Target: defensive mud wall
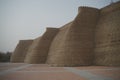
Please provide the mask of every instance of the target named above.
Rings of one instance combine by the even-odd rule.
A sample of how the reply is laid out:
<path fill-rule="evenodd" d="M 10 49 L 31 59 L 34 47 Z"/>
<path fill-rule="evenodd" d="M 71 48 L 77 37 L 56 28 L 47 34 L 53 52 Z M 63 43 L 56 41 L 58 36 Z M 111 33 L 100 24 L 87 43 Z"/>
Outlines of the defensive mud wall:
<path fill-rule="evenodd" d="M 120 66 L 120 0 L 119 2 L 108 5 L 108 6 L 101 9 L 92 8 L 88 7 L 80 7 L 78 13 L 77 17 L 74 20 L 63 26 L 59 29 L 53 28 L 47 28 L 46 32 L 40 37 L 35 39 L 29 49 L 28 50 L 28 46 L 25 46 L 26 42 L 20 42 L 16 48 L 11 58 L 11 62 L 21 62 L 25 61 L 27 63 L 35 63 L 33 64 L 40 63 L 44 63 L 48 64 L 52 66 L 75 66 L 94 65 L 114 66 Z M 26 55 L 26 58 L 21 55 Z M 27 56 L 26 54 L 27 52 Z"/>
<path fill-rule="evenodd" d="M 26 63 L 35 63 L 33 64 L 38 63 L 45 63 L 46 59 L 48 55 L 49 48 L 54 37 L 57 33 L 59 30 L 58 28 L 47 28 L 46 32 L 42 35 L 44 36 L 38 37 L 40 38 L 35 39 L 30 48 L 28 51 L 28 53 L 25 60 Z"/>
<path fill-rule="evenodd" d="M 87 65 L 91 65 L 93 61 L 93 56 L 94 56 L 93 52 L 94 42 L 94 31 L 99 14 L 99 10 L 94 8 L 84 7 L 80 7 L 79 10 L 79 12 L 77 16 L 72 23 L 70 23 L 64 26 L 65 28 L 60 29 L 59 33 L 58 33 L 54 39 L 50 48 L 50 50 L 48 54 L 47 63 L 53 66 L 74 66 Z"/>
<path fill-rule="evenodd" d="M 101 12 L 100 17 L 100 18 L 96 27 L 95 38 L 95 64 L 98 65 L 102 65 L 113 66 L 120 65 L 120 3 L 115 4 L 117 3 L 110 5 L 112 6 L 108 6 L 106 7 L 101 9 L 100 14 Z"/>
<path fill-rule="evenodd" d="M 20 40 L 16 48 L 11 57 L 11 60 L 10 61 L 14 63 L 19 63 L 17 62 L 22 63 L 23 63 L 28 50 L 33 41 L 34 40 Z"/>

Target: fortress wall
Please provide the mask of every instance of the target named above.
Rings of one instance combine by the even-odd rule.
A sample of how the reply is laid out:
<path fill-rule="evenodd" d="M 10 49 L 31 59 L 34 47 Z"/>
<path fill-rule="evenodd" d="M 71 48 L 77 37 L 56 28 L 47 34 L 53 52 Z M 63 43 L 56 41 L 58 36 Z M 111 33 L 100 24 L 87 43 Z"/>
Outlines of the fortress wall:
<path fill-rule="evenodd" d="M 59 30 L 58 28 L 47 28 L 46 32 L 43 34 L 44 35 L 39 38 L 35 39 L 28 52 L 28 54 L 25 60 L 26 63 L 45 63 L 46 59 L 48 54 L 49 48 L 54 37 L 57 33 Z"/>
<path fill-rule="evenodd" d="M 59 32 L 54 39 L 50 48 L 49 55 L 48 53 L 48 58 L 46 63 L 51 64 L 53 66 L 74 66 L 87 65 L 91 65 L 93 61 L 94 56 L 93 52 L 94 42 L 94 29 L 96 25 L 97 20 L 99 15 L 99 10 L 94 8 L 82 7 L 81 6 L 79 14 L 77 16 L 74 21 L 70 24 L 68 24 L 61 28 Z"/>
<path fill-rule="evenodd" d="M 106 7 L 101 10 L 101 14 L 100 19 L 98 23 L 96 28 L 95 39 L 95 45 L 96 43 L 95 50 L 95 64 L 98 65 L 114 66 L 120 65 L 120 9 L 117 9 L 117 11 L 115 7 L 114 9 L 114 3 L 112 8 L 112 5 Z M 109 10 L 108 14 L 107 12 L 106 15 L 102 15 L 105 14 L 102 12 L 106 10 Z M 117 7 L 119 7 L 120 8 L 120 3 L 119 3 L 115 5 L 117 5 Z M 110 8 L 110 9 L 107 8 L 111 7 Z M 111 10 L 113 11 L 110 11 Z M 119 4 L 119 6 L 118 5 Z"/>
<path fill-rule="evenodd" d="M 101 9 L 101 13 L 102 17 L 103 15 L 107 15 L 109 13 L 113 12 L 117 10 L 120 10 L 120 0 L 119 2 L 113 3 Z"/>
<path fill-rule="evenodd" d="M 65 57 L 67 60 L 68 56 L 66 54 L 68 53 L 64 53 L 61 51 L 65 49 L 65 46 L 64 46 L 67 35 L 69 28 L 70 24 L 68 22 L 68 24 L 64 26 L 61 28 L 60 29 L 58 33 L 53 40 L 53 41 L 50 48 L 47 59 L 46 63 L 52 65 L 56 66 L 54 65 L 58 66 L 58 64 L 68 64 L 66 60 L 65 61 Z"/>
<path fill-rule="evenodd" d="M 69 27 L 69 25 L 70 27 L 73 22 L 74 21 L 72 21 L 68 23 L 61 27 L 60 30 L 62 30 Z"/>
<path fill-rule="evenodd" d="M 33 42 L 27 52 L 26 58 L 24 60 L 25 63 L 35 62 L 34 60 L 33 62 L 32 56 L 33 58 L 33 53 L 30 53 L 34 50 L 36 50 L 36 46 L 37 47 L 39 42 L 41 38 L 42 37 L 39 37 L 35 39 L 34 38 Z"/>
<path fill-rule="evenodd" d="M 27 53 L 29 46 L 32 44 L 33 40 L 20 40 L 16 48 L 11 57 L 11 60 L 9 61 L 17 63 L 16 62 L 18 63 L 19 61 L 20 63 L 24 62 L 25 57 Z"/>
<path fill-rule="evenodd" d="M 43 36 L 40 37 L 35 39 L 34 41 L 30 40 L 20 40 L 14 52 L 11 57 L 11 62 L 16 62 L 37 63 L 46 63 L 51 65 L 52 66 L 73 66 L 90 65 L 94 65 L 115 66 L 120 66 L 120 1 L 116 3 L 115 3 L 103 8 L 100 10 L 94 8 L 86 7 L 80 7 L 78 10 L 78 14 L 76 18 L 72 21 L 65 25 L 59 29 L 55 28 L 47 28 L 47 29 Z"/>

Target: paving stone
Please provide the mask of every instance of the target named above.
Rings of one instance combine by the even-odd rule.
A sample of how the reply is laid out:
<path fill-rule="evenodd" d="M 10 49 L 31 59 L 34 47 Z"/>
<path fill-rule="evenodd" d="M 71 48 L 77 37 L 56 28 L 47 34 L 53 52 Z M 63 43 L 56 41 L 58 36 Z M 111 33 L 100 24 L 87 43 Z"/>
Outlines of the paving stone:
<path fill-rule="evenodd" d="M 49 65 L 43 64 L 27 64 L 23 63 L 25 64 L 19 63 L 0 63 L 0 70 L 1 68 L 0 75 L 0 80 L 120 80 L 120 67 L 114 67 L 98 66 L 89 66 L 73 67 L 50 67 Z"/>

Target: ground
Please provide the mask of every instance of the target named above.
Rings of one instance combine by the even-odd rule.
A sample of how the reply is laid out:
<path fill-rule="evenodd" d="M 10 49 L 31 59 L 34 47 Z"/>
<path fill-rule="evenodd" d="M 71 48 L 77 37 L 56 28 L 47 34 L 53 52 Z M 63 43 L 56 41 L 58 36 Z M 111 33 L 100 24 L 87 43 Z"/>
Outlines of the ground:
<path fill-rule="evenodd" d="M 120 80 L 120 67 L 113 67 L 97 66 L 89 66 L 73 67 L 50 67 L 49 65 L 45 64 L 33 64 L 17 63 L 0 63 L 0 80 Z"/>

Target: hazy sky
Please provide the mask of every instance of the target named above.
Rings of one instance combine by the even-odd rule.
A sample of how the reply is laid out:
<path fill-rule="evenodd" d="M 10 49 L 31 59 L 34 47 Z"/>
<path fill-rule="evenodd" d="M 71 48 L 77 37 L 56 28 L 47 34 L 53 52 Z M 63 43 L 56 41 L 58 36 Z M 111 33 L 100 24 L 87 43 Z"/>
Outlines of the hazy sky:
<path fill-rule="evenodd" d="M 29 39 L 33 39 L 42 35 L 45 31 L 46 27 L 60 27 L 65 24 L 74 19 L 77 14 L 79 5 L 80 6 L 87 6 L 99 8 L 103 7 L 109 4 L 110 4 L 111 0 L 0 0 L 0 51 L 6 52 L 7 51 L 13 51 L 19 40 Z M 113 0 L 115 2 L 119 0 Z"/>

